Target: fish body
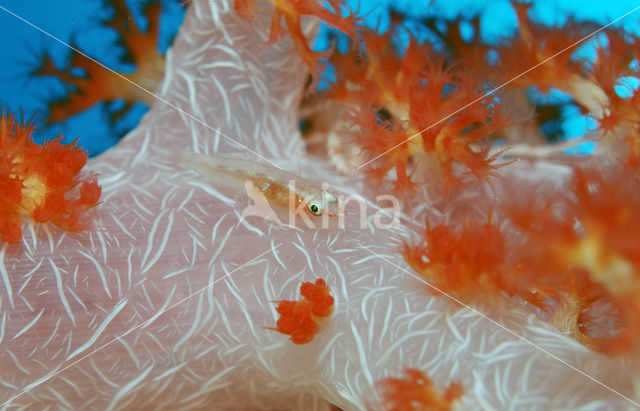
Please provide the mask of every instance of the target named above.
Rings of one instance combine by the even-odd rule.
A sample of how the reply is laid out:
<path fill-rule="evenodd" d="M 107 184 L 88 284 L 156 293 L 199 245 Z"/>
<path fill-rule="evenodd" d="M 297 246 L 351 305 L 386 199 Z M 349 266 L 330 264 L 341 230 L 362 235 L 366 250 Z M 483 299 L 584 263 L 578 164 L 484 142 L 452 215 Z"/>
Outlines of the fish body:
<path fill-rule="evenodd" d="M 277 210 L 281 216 L 283 211 L 287 211 L 290 222 L 292 214 L 297 215 L 311 222 L 326 215 L 333 218 L 337 217 L 339 210 L 337 196 L 329 190 L 289 172 L 273 166 L 241 158 L 212 156 L 194 152 L 183 151 L 179 153 L 181 161 L 215 179 L 216 183 L 245 191 L 257 203 L 256 197 L 261 195 L 269 206 Z"/>

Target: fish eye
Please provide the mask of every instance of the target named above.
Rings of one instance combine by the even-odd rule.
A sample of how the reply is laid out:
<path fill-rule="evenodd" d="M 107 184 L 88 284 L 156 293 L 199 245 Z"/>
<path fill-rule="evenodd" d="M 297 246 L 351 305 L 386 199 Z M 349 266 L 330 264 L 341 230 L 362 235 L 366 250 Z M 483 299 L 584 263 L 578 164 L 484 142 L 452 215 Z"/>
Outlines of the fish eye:
<path fill-rule="evenodd" d="M 322 209 L 321 204 L 318 200 L 313 200 L 309 202 L 308 207 L 309 211 L 313 214 L 317 216 L 323 215 L 322 214 L 323 210 Z"/>

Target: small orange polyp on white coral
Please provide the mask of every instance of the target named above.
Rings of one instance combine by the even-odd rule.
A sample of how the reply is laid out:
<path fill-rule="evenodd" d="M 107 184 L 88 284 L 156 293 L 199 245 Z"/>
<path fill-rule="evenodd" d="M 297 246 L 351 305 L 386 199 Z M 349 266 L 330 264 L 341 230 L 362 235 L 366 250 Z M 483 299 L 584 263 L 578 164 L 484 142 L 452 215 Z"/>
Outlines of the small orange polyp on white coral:
<path fill-rule="evenodd" d="M 59 137 L 42 145 L 35 144 L 31 138 L 33 127 L 18 121 L 15 116 L 3 112 L 0 118 L 0 239 L 11 244 L 18 243 L 21 237 L 21 218 L 28 215 L 36 222 L 51 222 L 67 231 L 80 231 L 86 228 L 86 224 L 81 221 L 81 217 L 87 210 L 96 206 L 102 191 L 94 176 L 82 179 L 77 177 L 86 162 L 88 155 L 73 143 L 64 145 Z"/>
<path fill-rule="evenodd" d="M 290 339 L 294 344 L 302 345 L 311 342 L 315 336 L 321 329 L 321 325 L 324 320 L 331 315 L 333 311 L 334 299 L 330 294 L 330 289 L 323 279 L 317 279 L 315 283 L 309 282 L 305 282 L 301 285 L 300 289 L 303 299 L 296 301 L 285 300 L 277 301 L 278 305 L 277 310 L 281 317 L 277 322 L 277 328 L 266 327 L 266 329 L 280 332 L 291 336 Z"/>
<path fill-rule="evenodd" d="M 383 399 L 382 409 L 392 411 L 407 411 L 411 410 L 418 411 L 436 410 L 441 411 L 451 410 L 455 408 L 455 403 L 464 395 L 464 387 L 458 382 L 451 383 L 447 389 L 442 392 L 434 387 L 433 381 L 422 371 L 417 369 L 406 368 L 402 378 L 389 377 L 378 381 L 376 385 L 380 388 Z"/>

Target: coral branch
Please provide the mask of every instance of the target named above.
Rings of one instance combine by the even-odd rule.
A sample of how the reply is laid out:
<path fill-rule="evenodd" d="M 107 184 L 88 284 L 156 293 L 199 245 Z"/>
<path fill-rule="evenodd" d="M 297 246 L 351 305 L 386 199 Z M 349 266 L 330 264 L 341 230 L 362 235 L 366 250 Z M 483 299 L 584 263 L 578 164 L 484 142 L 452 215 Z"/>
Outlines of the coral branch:
<path fill-rule="evenodd" d="M 356 136 L 352 140 L 368 160 L 376 160 L 368 166 L 368 173 L 378 186 L 381 180 L 390 179 L 394 193 L 402 195 L 412 192 L 417 182 L 430 181 L 427 185 L 447 189 L 457 185 L 461 177 L 454 172 L 455 165 L 460 164 L 480 181 L 487 181 L 497 166 L 489 153 L 489 138 L 498 131 L 509 127 L 519 121 L 507 109 L 505 98 L 485 95 L 488 89 L 471 69 L 462 64 L 451 64 L 441 55 L 435 52 L 426 44 L 418 44 L 417 40 L 411 39 L 406 50 L 398 50 L 394 47 L 392 31 L 381 36 L 371 31 L 365 31 L 362 36 L 366 45 L 366 61 L 362 61 L 359 50 L 352 50 L 348 56 L 337 56 L 331 60 L 336 67 L 337 81 L 326 94 L 327 98 L 338 100 L 350 113 L 344 117 L 342 134 Z M 415 170 L 438 170 L 438 175 L 418 176 Z"/>
<path fill-rule="evenodd" d="M 312 16 L 346 34 L 356 40 L 356 26 L 359 19 L 352 11 L 345 17 L 341 16 L 341 11 L 347 7 L 343 1 L 339 0 L 328 1 L 332 10 L 327 9 L 319 0 L 300 1 L 296 0 L 270 0 L 274 7 L 272 14 L 270 33 L 268 44 L 273 43 L 289 33 L 298 53 L 309 69 L 312 77 L 312 82 L 310 89 L 314 90 L 326 65 L 319 60 L 329 57 L 332 52 L 316 52 L 312 51 L 302 31 L 301 16 Z M 258 10 L 255 6 L 256 0 L 234 0 L 234 9 L 241 18 L 251 21 Z M 286 28 L 282 27 L 282 20 L 284 20 Z"/>
<path fill-rule="evenodd" d="M 165 58 L 158 50 L 159 19 L 162 8 L 159 2 L 155 1 L 148 3 L 143 10 L 148 22 L 147 31 L 142 31 L 135 21 L 131 12 L 124 2 L 110 0 L 109 3 L 114 10 L 113 16 L 103 23 L 116 30 L 120 36 L 117 43 L 124 50 L 123 63 L 133 63 L 135 67 L 132 73 L 120 73 L 122 77 L 117 76 L 83 55 L 78 53 L 73 53 L 68 64 L 63 68 L 57 68 L 47 53 L 43 56 L 39 66 L 33 73 L 38 76 L 52 76 L 60 79 L 66 84 L 67 96 L 49 102 L 49 116 L 46 122 L 50 124 L 60 122 L 88 109 L 100 102 L 109 103 L 123 99 L 127 108 L 139 101 L 151 105 L 154 100 L 152 95 L 145 91 L 154 91 L 159 84 L 164 74 Z"/>

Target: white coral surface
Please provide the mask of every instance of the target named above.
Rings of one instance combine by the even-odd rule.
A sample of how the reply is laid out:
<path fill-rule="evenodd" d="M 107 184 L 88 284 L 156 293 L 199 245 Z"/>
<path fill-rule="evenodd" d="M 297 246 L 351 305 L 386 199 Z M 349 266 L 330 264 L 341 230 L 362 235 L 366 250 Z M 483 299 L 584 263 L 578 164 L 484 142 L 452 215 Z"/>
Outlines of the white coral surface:
<path fill-rule="evenodd" d="M 631 397 L 633 390 L 625 367 L 586 349 L 516 305 L 488 314 L 511 332 L 442 296 L 437 298 L 411 272 L 397 249 L 402 239 L 408 239 L 409 228 L 378 229 L 372 223 L 373 207 L 366 227 L 358 227 L 359 215 L 348 214 L 350 229 L 292 230 L 255 218 L 239 224 L 239 215 L 247 204 L 246 194 L 218 186 L 219 179 L 177 163 L 174 148 L 229 155 L 262 161 L 255 153 L 314 181 L 329 183 L 341 194 L 367 193 L 355 177 L 344 177 L 323 162 L 306 156 L 299 133 L 296 113 L 307 75 L 288 38 L 265 48 L 267 21 L 251 24 L 237 17 L 229 0 L 194 1 L 170 53 L 165 78 L 152 109 L 121 144 L 89 162 L 88 168 L 99 173 L 103 194 L 95 229 L 79 234 L 64 233 L 50 226 L 25 226 L 21 247 L 0 249 L 0 399 L 3 409 L 210 409 L 328 409 L 332 403 L 346 410 L 376 408 L 374 382 L 386 376 L 400 376 L 404 367 L 423 369 L 441 388 L 458 379 L 465 388 L 462 409 L 629 409 L 633 404 L 600 383 Z M 283 335 L 263 328 L 276 326 L 277 314 L 272 301 L 297 298 L 300 283 L 319 277 L 326 279 L 336 300 L 334 314 L 321 333 L 309 344 L 296 346 Z M 518 163 L 501 172 L 517 172 Z M 569 367 L 567 363 L 588 374 L 598 382 Z"/>

